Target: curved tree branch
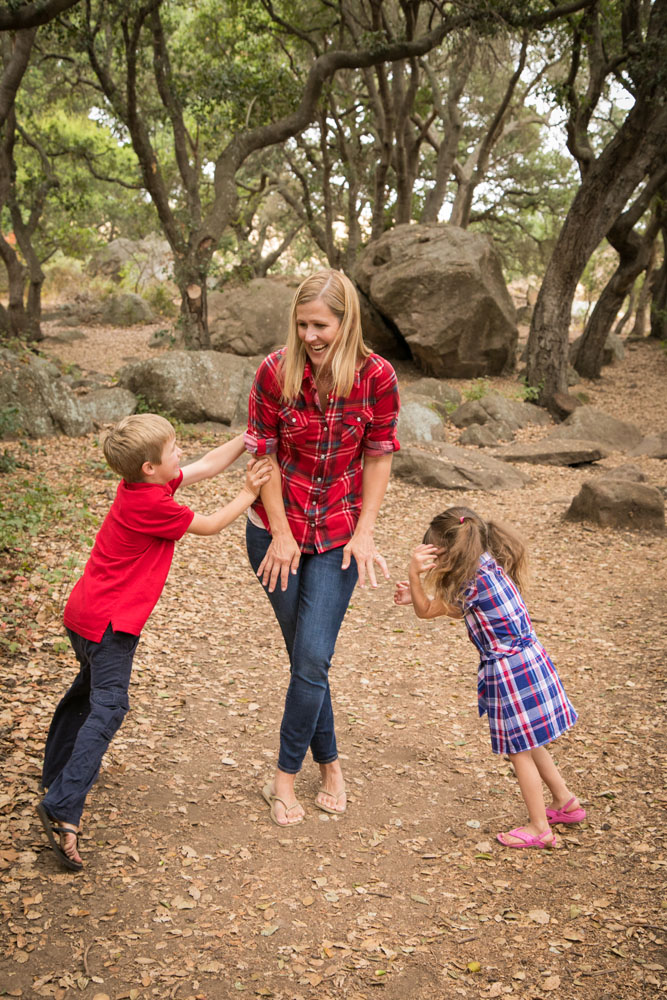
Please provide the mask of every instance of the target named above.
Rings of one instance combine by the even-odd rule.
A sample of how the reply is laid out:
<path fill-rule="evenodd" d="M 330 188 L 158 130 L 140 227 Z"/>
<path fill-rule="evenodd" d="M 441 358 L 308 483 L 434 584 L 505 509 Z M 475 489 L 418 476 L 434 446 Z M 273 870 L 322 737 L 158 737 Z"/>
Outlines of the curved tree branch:
<path fill-rule="evenodd" d="M 3 5 L 5 9 L 0 10 L 0 31 L 20 30 L 35 28 L 52 20 L 61 13 L 76 5 L 80 0 L 35 0 L 15 10 L 8 9 L 8 4 Z"/>

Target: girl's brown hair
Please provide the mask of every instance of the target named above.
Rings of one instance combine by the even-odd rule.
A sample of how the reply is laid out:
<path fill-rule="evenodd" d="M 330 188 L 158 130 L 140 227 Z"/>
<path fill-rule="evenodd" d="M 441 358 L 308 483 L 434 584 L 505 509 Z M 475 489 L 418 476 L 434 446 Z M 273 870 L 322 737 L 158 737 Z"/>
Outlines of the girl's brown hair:
<path fill-rule="evenodd" d="M 466 588 L 476 578 L 480 557 L 488 551 L 521 590 L 525 588 L 527 577 L 527 562 L 525 546 L 516 533 L 506 525 L 484 520 L 472 510 L 463 506 L 456 506 L 447 509 L 432 520 L 423 540 L 425 544 L 432 544 L 444 550 L 428 575 L 428 580 L 434 588 L 437 595 L 450 604 L 459 603 Z"/>
<path fill-rule="evenodd" d="M 359 361 L 372 353 L 363 341 L 358 294 L 352 282 L 342 272 L 334 270 L 322 270 L 305 279 L 296 291 L 292 304 L 286 348 L 279 370 L 283 401 L 294 401 L 301 391 L 304 369 L 307 356 L 304 343 L 298 335 L 296 311 L 298 307 L 312 301 L 321 300 L 339 320 L 340 325 L 337 337 L 334 343 L 331 364 L 334 395 L 348 397 L 354 383 L 355 369 Z"/>

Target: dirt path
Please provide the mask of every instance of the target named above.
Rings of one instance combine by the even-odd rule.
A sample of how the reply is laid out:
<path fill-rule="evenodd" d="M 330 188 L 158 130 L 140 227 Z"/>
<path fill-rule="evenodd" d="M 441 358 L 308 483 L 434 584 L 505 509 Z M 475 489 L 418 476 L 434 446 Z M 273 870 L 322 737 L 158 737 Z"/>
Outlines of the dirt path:
<path fill-rule="evenodd" d="M 533 559 L 529 609 L 581 717 L 575 729 L 558 743 L 554 754 L 588 810 L 589 823 L 563 831 L 563 848 L 556 852 L 509 851 L 495 842 L 495 833 L 524 820 L 518 789 L 507 762 L 490 754 L 487 723 L 476 718 L 475 653 L 459 623 L 421 623 L 391 603 L 392 585 L 356 592 L 339 639 L 332 675 L 338 734 L 350 796 L 347 816 L 332 819 L 312 807 L 318 776 L 309 762 L 297 786 L 308 820 L 290 832 L 273 827 L 258 790 L 273 768 L 286 674 L 285 653 L 267 600 L 246 563 L 241 522 L 215 539 L 186 538 L 179 543 L 167 587 L 140 643 L 131 693 L 132 710 L 110 751 L 84 818 L 84 873 L 62 874 L 45 845 L 35 816 L 41 747 L 51 711 L 73 669 L 58 626 L 58 595 L 41 609 L 29 640 L 7 665 L 7 696 L 0 720 L 4 746 L 0 899 L 4 915 L 0 995 L 223 1000 L 245 994 L 278 1000 L 483 997 L 635 1000 L 667 993 L 665 934 L 665 654 L 667 539 L 663 536 L 601 530 L 562 522 L 563 512 L 591 470 L 536 467 L 529 487 L 495 495 L 465 492 L 465 503 L 509 520 L 525 535 Z M 667 359 L 656 345 L 642 344 L 589 391 L 597 406 L 646 428 L 665 425 Z M 416 488 L 393 479 L 376 534 L 396 580 L 403 577 L 407 555 L 432 515 L 463 495 Z M 31 457 L 28 478 L 63 476 L 83 485 L 85 503 L 101 518 L 115 484 L 101 475 L 99 448 L 92 438 L 46 442 Z M 183 499 L 204 511 L 237 490 L 241 474 L 234 470 L 216 482 L 190 488 Z M 38 540 L 44 563 L 64 561 L 71 543 L 55 534 Z M 666 486 L 665 463 L 640 460 L 651 483 Z M 211 443 L 192 436 L 186 445 L 194 456 Z M 625 459 L 616 454 L 601 464 L 616 466 Z"/>

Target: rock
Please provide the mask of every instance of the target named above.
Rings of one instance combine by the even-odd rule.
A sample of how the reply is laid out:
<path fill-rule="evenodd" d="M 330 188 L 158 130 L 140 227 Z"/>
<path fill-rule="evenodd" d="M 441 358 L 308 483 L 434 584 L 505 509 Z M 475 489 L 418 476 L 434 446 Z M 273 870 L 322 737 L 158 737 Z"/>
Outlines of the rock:
<path fill-rule="evenodd" d="M 226 286 L 224 290 L 211 292 L 207 296 L 208 318 L 211 348 L 218 351 L 244 356 L 264 356 L 285 343 L 287 337 L 290 311 L 295 289 L 295 281 L 281 278 L 255 278 L 245 284 Z"/>
<path fill-rule="evenodd" d="M 443 489 L 460 490 L 478 489 L 486 491 L 519 488 L 530 482 L 530 478 L 523 472 L 486 455 L 450 445 L 443 444 L 426 449 L 410 445 L 403 447 L 394 456 L 392 467 L 395 474 L 419 485 Z"/>
<path fill-rule="evenodd" d="M 216 351 L 173 351 L 152 359 L 127 365 L 117 373 L 120 385 L 145 398 L 149 404 L 185 422 L 215 421 L 228 425 L 246 425 L 249 393 L 260 358 L 243 358 L 230 354 L 222 354 Z"/>
<path fill-rule="evenodd" d="M 544 410 L 531 404 L 516 400 L 509 399 L 498 393 L 492 392 L 479 399 L 465 402 L 450 415 L 451 422 L 458 427 L 466 427 L 472 424 L 502 423 L 512 431 L 534 424 L 542 426 L 550 425 L 552 421 L 548 413 Z"/>
<path fill-rule="evenodd" d="M 427 397 L 414 396 L 406 393 L 401 393 L 401 402 L 397 430 L 398 439 L 402 444 L 410 442 L 430 443 L 445 440 L 445 431 L 442 417 Z"/>
<path fill-rule="evenodd" d="M 121 387 L 96 389 L 82 396 L 78 397 L 80 405 L 84 413 L 88 414 L 94 426 L 99 427 L 105 424 L 115 424 L 124 417 L 135 412 L 138 398 L 131 392 Z"/>
<path fill-rule="evenodd" d="M 150 307 L 140 295 L 133 293 L 120 293 L 111 296 L 102 302 L 99 322 L 105 325 L 125 327 L 142 324 L 156 323 L 157 318 Z"/>
<path fill-rule="evenodd" d="M 47 339 L 60 343 L 71 343 L 78 340 L 85 339 L 86 335 L 79 329 L 75 328 L 64 330 L 60 330 L 49 334 Z"/>
<path fill-rule="evenodd" d="M 498 257 L 488 237 L 443 224 L 419 225 L 398 225 L 368 245 L 360 257 L 355 273 L 357 284 L 388 324 L 407 343 L 413 358 L 426 373 L 441 377 L 467 378 L 505 372 L 514 367 L 518 334 L 514 307 L 504 282 Z"/>
<path fill-rule="evenodd" d="M 407 360 L 411 358 L 410 348 L 395 327 L 384 318 L 361 290 L 357 288 L 359 298 L 362 329 L 364 341 L 377 353 L 391 360 Z"/>
<path fill-rule="evenodd" d="M 461 404 L 462 398 L 460 391 L 441 379 L 426 377 L 410 383 L 405 390 L 411 394 L 427 396 L 443 416 L 447 417 L 455 408 Z"/>
<path fill-rule="evenodd" d="M 114 240 L 94 252 L 87 266 L 88 273 L 94 276 L 103 276 L 119 283 L 124 277 L 136 277 L 139 287 L 163 282 L 170 278 L 173 270 L 173 256 L 168 243 L 165 239 L 155 234 L 150 234 L 143 239 L 136 241 L 124 238 Z"/>
<path fill-rule="evenodd" d="M 609 333 L 603 347 L 602 366 L 608 366 L 624 359 L 625 355 L 625 350 L 623 342 L 615 333 Z M 581 343 L 582 338 L 581 336 L 572 341 L 569 347 L 569 359 L 571 364 L 575 366 L 578 351 Z"/>
<path fill-rule="evenodd" d="M 501 439 L 495 431 L 496 424 L 473 424 L 465 428 L 459 437 L 459 445 L 464 446 L 488 447 L 497 445 Z M 512 435 L 510 431 L 510 440 Z"/>
<path fill-rule="evenodd" d="M 640 468 L 632 463 L 627 463 L 612 469 L 605 469 L 600 476 L 601 479 L 620 479 L 638 482 L 645 482 L 647 478 Z"/>
<path fill-rule="evenodd" d="M 665 525 L 664 498 L 658 489 L 646 484 L 617 479 L 600 479 L 583 483 L 579 492 L 572 502 L 565 516 L 567 520 L 582 521 L 589 521 L 604 527 L 625 528 L 663 529 Z"/>
<path fill-rule="evenodd" d="M 551 410 L 557 419 L 564 420 L 577 408 L 582 405 L 582 400 L 568 393 L 556 392 L 553 396 L 551 402 Z"/>
<path fill-rule="evenodd" d="M 641 432 L 633 425 L 622 421 L 592 407 L 584 405 L 574 410 L 572 414 L 549 435 L 549 439 L 581 439 L 589 441 L 599 442 L 616 451 L 628 451 L 638 445 L 642 437 Z"/>
<path fill-rule="evenodd" d="M 16 433 L 32 438 L 51 436 L 61 433 L 71 436 L 80 436 L 93 430 L 92 419 L 83 409 L 78 398 L 72 391 L 53 364 L 28 352 L 16 354 L 6 349 L 0 349 L 0 410 L 10 410 L 16 408 Z"/>
<path fill-rule="evenodd" d="M 575 466 L 594 462 L 606 457 L 610 453 L 600 443 L 581 440 L 554 441 L 551 437 L 537 442 L 529 442 L 511 445 L 495 453 L 495 457 L 502 461 L 559 466 Z"/>
<path fill-rule="evenodd" d="M 662 432 L 644 437 L 629 453 L 633 457 L 645 456 L 650 458 L 663 459 L 667 458 L 667 430 Z"/>

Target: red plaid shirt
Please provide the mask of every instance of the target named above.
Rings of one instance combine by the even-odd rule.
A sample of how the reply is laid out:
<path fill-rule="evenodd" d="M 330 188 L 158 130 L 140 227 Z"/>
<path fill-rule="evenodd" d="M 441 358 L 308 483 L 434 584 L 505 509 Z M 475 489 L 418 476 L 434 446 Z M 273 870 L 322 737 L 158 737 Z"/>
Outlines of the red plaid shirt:
<path fill-rule="evenodd" d="M 400 448 L 395 434 L 399 408 L 397 379 L 392 366 L 380 356 L 372 353 L 355 374 L 354 384 L 348 398 L 330 397 L 324 413 L 320 408 L 310 363 L 306 361 L 301 392 L 295 401 L 285 404 L 282 400 L 277 371 L 284 349 L 267 356 L 258 369 L 249 399 L 249 422 L 245 440 L 247 450 L 253 454 L 276 454 L 281 471 L 283 499 L 288 522 L 302 553 L 320 552 L 346 544 L 352 536 L 361 510 L 362 474 L 362 453 L 374 456 L 392 453 Z M 260 500 L 252 506 L 269 531 L 269 520 Z"/>

